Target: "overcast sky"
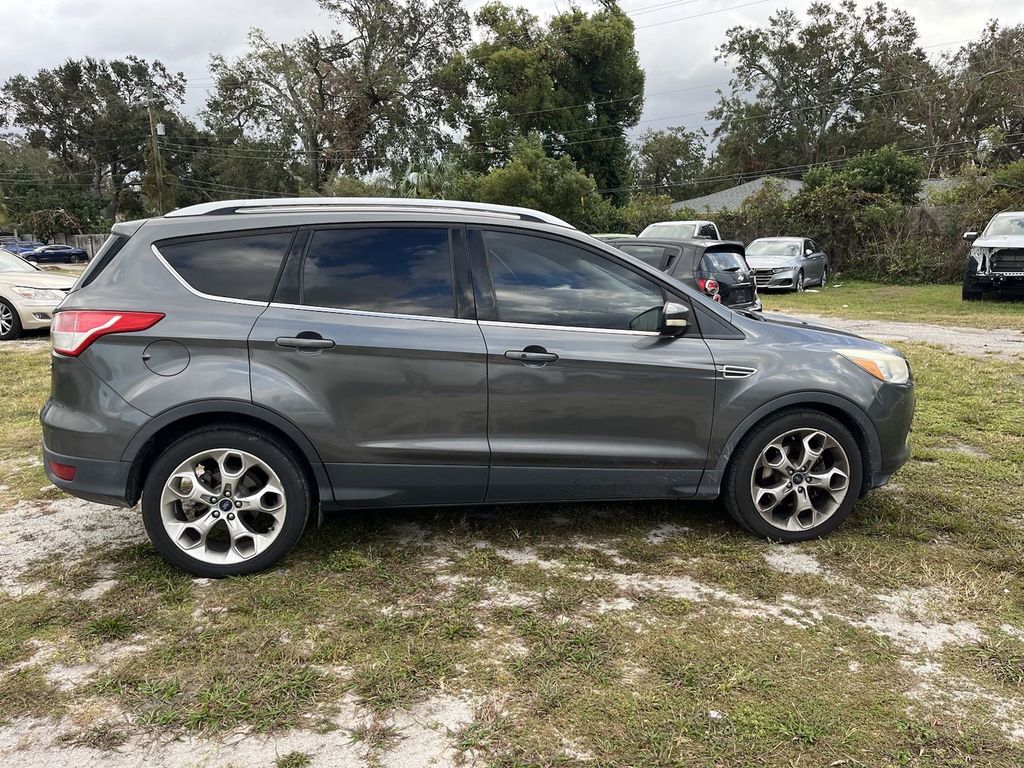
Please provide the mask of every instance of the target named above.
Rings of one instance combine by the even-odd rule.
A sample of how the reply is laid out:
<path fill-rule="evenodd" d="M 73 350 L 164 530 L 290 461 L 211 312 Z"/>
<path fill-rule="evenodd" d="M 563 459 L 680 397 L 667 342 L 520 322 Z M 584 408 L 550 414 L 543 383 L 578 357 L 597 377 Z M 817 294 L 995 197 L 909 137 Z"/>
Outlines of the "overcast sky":
<path fill-rule="evenodd" d="M 203 104 L 210 81 L 207 65 L 210 53 L 232 55 L 244 52 L 246 33 L 252 27 L 261 27 L 274 39 L 289 39 L 307 30 L 326 27 L 331 23 L 313 0 L 71 0 L 0 0 L 0 24 L 5 42 L 0 48 L 0 82 L 17 73 L 29 74 L 76 57 L 116 58 L 129 54 L 162 61 L 171 70 L 184 72 L 189 78 L 187 113 L 196 114 Z M 635 18 L 637 47 L 647 76 L 645 110 L 636 131 L 678 125 L 696 128 L 705 125 L 704 114 L 716 102 L 715 87 L 725 85 L 730 73 L 723 64 L 714 62 L 714 50 L 732 25 L 763 25 L 772 12 L 787 5 L 802 13 L 809 0 L 622 0 L 622 7 Z M 976 36 L 990 17 L 1008 26 L 1024 22 L 1024 5 L 1018 0 L 890 0 L 889 5 L 906 9 L 916 17 L 922 43 L 933 56 L 958 47 L 950 44 Z M 544 18 L 570 6 L 569 0 L 526 0 L 519 2 Z M 471 10 L 482 4 L 482 0 L 465 0 Z M 581 7 L 592 8 L 594 3 L 580 0 Z"/>

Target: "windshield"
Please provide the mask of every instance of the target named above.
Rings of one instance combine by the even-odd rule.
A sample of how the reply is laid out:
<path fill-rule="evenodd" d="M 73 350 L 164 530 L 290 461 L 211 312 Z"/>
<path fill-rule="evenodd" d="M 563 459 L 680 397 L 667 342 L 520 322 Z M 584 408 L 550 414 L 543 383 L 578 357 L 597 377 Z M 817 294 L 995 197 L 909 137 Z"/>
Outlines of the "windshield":
<path fill-rule="evenodd" d="M 661 237 L 672 238 L 690 238 L 694 236 L 696 225 L 694 222 L 665 222 L 649 225 L 641 234 L 642 237 L 653 238 Z"/>
<path fill-rule="evenodd" d="M 748 268 L 742 253 L 734 251 L 706 251 L 702 257 L 700 264 L 701 271 L 708 272 L 729 272 L 744 271 Z"/>
<path fill-rule="evenodd" d="M 791 240 L 755 240 L 747 246 L 746 253 L 748 257 L 753 256 L 766 255 L 795 257 L 800 255 L 801 246 L 799 241 Z"/>
<path fill-rule="evenodd" d="M 4 251 L 0 251 L 0 272 L 30 272 L 37 271 L 35 267 L 18 257 Z"/>
<path fill-rule="evenodd" d="M 1007 215 L 997 216 L 992 219 L 984 231 L 984 236 L 1024 236 L 1024 213 Z"/>

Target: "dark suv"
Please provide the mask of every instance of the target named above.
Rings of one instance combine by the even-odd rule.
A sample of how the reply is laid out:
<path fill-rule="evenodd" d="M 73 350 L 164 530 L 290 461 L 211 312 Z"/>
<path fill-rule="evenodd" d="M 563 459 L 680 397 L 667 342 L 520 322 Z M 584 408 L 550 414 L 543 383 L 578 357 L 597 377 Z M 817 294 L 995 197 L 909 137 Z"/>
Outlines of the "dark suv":
<path fill-rule="evenodd" d="M 173 563 L 196 574 L 216 577 L 264 570 L 290 551 L 315 509 L 632 499 L 711 499 L 721 495 L 734 518 L 757 535 L 788 542 L 830 533 L 849 513 L 857 497 L 885 481 L 907 458 L 914 397 L 908 364 L 899 353 L 878 343 L 777 315 L 731 311 L 665 274 L 539 211 L 453 202 L 326 199 L 211 202 L 145 221 L 119 224 L 56 313 L 53 325 L 52 394 L 42 410 L 45 468 L 54 484 L 83 498 L 115 505 L 142 503 L 142 519 L 155 546 Z"/>
<path fill-rule="evenodd" d="M 761 309 L 753 274 L 746 260 L 743 243 L 708 239 L 661 239 L 640 237 L 629 239 L 612 239 L 605 241 L 617 248 L 665 272 L 716 301 L 735 309 Z"/>

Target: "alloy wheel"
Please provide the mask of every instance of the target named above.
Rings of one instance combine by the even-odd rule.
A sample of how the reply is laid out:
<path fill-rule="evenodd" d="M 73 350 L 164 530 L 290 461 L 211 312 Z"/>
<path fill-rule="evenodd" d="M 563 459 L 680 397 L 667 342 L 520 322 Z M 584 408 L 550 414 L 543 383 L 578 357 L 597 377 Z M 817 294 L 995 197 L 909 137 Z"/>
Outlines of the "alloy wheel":
<path fill-rule="evenodd" d="M 14 319 L 13 310 L 6 303 L 0 303 L 0 337 L 5 337 L 10 334 L 14 326 Z"/>
<path fill-rule="evenodd" d="M 170 475 L 164 484 L 160 505 L 161 521 L 170 540 L 189 556 L 205 563 L 224 565 L 246 561 L 265 551 L 281 533 L 287 512 L 286 498 L 280 478 L 268 464 L 255 455 L 235 449 L 213 449 L 197 453 L 180 464 Z"/>
<path fill-rule="evenodd" d="M 789 430 L 770 441 L 762 450 L 753 468 L 750 484 L 751 497 L 758 513 L 771 526 L 783 531 L 807 531 L 825 522 L 840 508 L 850 490 L 850 462 L 845 450 L 833 436 L 815 427 Z"/>
<path fill-rule="evenodd" d="M 796 290 L 798 292 L 803 292 L 805 289 L 805 280 L 803 272 L 800 272 L 797 277 Z"/>
<path fill-rule="evenodd" d="M 828 275 L 828 268 L 824 267 L 822 272 L 821 281 L 820 283 L 821 287 L 825 287 L 827 285 Z"/>

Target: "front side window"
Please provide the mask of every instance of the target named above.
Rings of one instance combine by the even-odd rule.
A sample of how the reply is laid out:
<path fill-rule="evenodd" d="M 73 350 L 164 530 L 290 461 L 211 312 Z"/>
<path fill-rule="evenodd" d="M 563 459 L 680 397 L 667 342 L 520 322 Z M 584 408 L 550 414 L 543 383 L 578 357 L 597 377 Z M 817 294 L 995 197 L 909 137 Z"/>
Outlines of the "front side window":
<path fill-rule="evenodd" d="M 455 317 L 451 254 L 447 228 L 377 227 L 323 230 L 313 233 L 302 268 L 302 303 L 306 305 L 344 309 L 437 317 Z"/>
<path fill-rule="evenodd" d="M 157 244 L 157 249 L 173 270 L 190 286 L 197 291 L 214 296 L 264 302 L 269 300 L 282 263 L 292 240 L 293 230 L 268 232 L 253 232 L 225 237 L 216 237 Z"/>
<path fill-rule="evenodd" d="M 662 306 L 664 297 L 659 286 L 616 262 L 563 241 L 534 236 L 502 232 L 487 232 L 486 237 L 488 263 L 494 287 L 499 320 L 507 322 L 630 331 L 641 314 Z"/>

